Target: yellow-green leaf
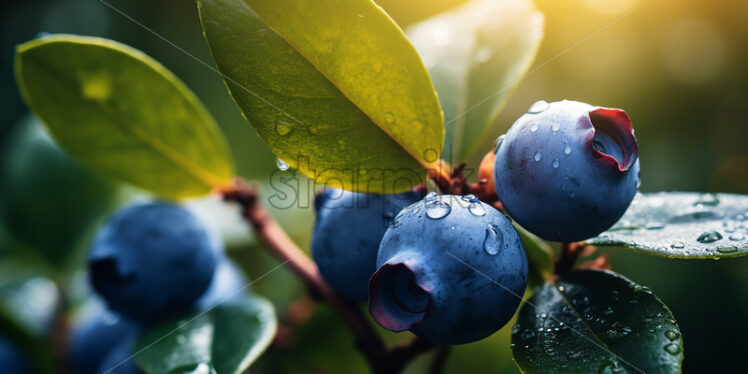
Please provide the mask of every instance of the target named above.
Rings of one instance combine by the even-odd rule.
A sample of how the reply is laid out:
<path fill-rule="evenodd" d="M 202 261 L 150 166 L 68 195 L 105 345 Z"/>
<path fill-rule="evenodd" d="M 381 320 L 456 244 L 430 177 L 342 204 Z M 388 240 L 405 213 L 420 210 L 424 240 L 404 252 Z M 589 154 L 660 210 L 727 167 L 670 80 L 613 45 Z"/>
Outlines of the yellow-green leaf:
<path fill-rule="evenodd" d="M 117 42 L 99 38 L 68 35 L 52 35 L 17 46 L 16 71 L 19 86 L 29 106 L 44 122 L 56 140 L 86 166 L 107 176 L 136 185 L 162 197 L 175 199 L 204 195 L 214 188 L 229 184 L 234 174 L 233 163 L 225 140 L 214 120 L 191 91 L 166 68 L 141 52 Z"/>
<path fill-rule="evenodd" d="M 250 123 L 278 157 L 317 182 L 333 184 L 349 189 L 372 192 L 392 192 L 405 190 L 422 181 L 427 167 L 431 168 L 440 155 L 444 136 L 443 118 L 436 95 L 427 72 L 415 50 L 395 23 L 371 0 L 298 0 L 199 0 L 198 4 L 205 35 L 215 60 L 233 97 Z"/>
<path fill-rule="evenodd" d="M 465 160 L 481 142 L 491 124 L 502 108 L 513 89 L 531 65 L 543 37 L 544 17 L 531 0 L 474 0 L 453 11 L 432 18 L 410 27 L 406 32 L 420 53 L 437 89 L 443 110 L 447 135 L 444 152 L 456 161 Z"/>

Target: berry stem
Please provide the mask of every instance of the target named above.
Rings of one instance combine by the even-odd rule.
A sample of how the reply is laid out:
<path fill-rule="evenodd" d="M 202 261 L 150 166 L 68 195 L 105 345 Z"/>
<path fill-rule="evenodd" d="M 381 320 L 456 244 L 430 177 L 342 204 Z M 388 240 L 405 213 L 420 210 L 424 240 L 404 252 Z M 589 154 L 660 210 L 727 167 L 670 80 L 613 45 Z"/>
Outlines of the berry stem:
<path fill-rule="evenodd" d="M 348 302 L 339 297 L 325 281 L 322 277 L 317 266 L 293 241 L 283 229 L 273 218 L 270 212 L 259 203 L 260 192 L 258 185 L 249 185 L 238 178 L 234 185 L 219 192 L 225 201 L 234 201 L 242 207 L 241 214 L 250 225 L 257 236 L 270 252 L 290 267 L 295 274 L 304 282 L 312 294 L 327 302 L 341 316 L 356 339 L 356 346 L 365 356 L 374 373 L 379 374 L 400 372 L 415 356 L 432 348 L 433 344 L 417 338 L 409 345 L 388 350 L 359 306 Z"/>
<path fill-rule="evenodd" d="M 445 368 L 448 357 L 451 350 L 451 346 L 445 345 L 440 345 L 437 350 L 434 356 L 430 365 L 428 373 L 431 374 L 439 374 L 443 373 Z"/>
<path fill-rule="evenodd" d="M 561 244 L 560 253 L 555 262 L 554 273 L 557 275 L 562 275 L 571 271 L 574 266 L 583 246 L 578 243 L 574 242 L 565 242 Z"/>

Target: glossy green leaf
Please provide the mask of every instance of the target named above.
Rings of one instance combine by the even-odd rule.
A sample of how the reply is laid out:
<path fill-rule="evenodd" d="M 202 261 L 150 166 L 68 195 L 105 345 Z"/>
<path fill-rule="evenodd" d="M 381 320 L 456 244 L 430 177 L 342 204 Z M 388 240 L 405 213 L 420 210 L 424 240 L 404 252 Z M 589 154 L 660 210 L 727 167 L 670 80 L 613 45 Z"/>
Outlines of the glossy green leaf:
<path fill-rule="evenodd" d="M 19 85 L 28 105 L 45 123 L 56 140 L 83 164 L 103 174 L 138 186 L 165 198 L 183 198 L 208 194 L 213 188 L 229 184 L 234 174 L 232 161 L 224 138 L 211 116 L 188 88 L 163 66 L 141 52 L 116 42 L 99 38 L 64 35 L 51 35 L 17 46 L 16 73 Z"/>
<path fill-rule="evenodd" d="M 453 11 L 442 14 L 410 27 L 407 34 L 416 47 L 428 69 L 438 93 L 444 113 L 446 131 L 445 154 L 455 161 L 466 159 L 477 147 L 514 88 L 529 68 L 535 57 L 544 33 L 544 16 L 536 8 L 532 0 L 474 0 Z"/>
<path fill-rule="evenodd" d="M 140 352 L 136 357 L 137 363 L 149 373 L 162 374 L 177 372 L 209 372 L 213 370 L 219 374 L 238 374 L 247 369 L 271 343 L 276 330 L 276 319 L 273 307 L 268 301 L 257 296 L 243 294 L 236 296 L 208 311 L 177 321 L 169 322 L 147 330 L 140 334 L 136 343 L 135 352 Z"/>
<path fill-rule="evenodd" d="M 115 186 L 92 174 L 57 146 L 47 132 L 35 117 L 29 116 L 20 122 L 12 135 L 8 138 L 0 159 L 0 232 L 4 231 L 15 253 L 28 248 L 41 255 L 48 263 L 58 267 L 68 264 L 68 260 L 76 258 L 94 227 L 116 204 L 118 195 Z"/>
<path fill-rule="evenodd" d="M 645 253 L 667 257 L 690 259 L 736 257 L 748 255 L 748 196 L 732 194 L 708 194 L 681 192 L 661 192 L 638 195 L 622 218 L 610 229 L 597 237 L 587 240 L 588 243 L 600 246 L 621 246 Z"/>
<path fill-rule="evenodd" d="M 422 182 L 425 172 L 439 157 L 444 138 L 443 118 L 436 95 L 426 70 L 414 49 L 394 22 L 370 0 L 300 0 L 199 0 L 199 11 L 205 35 L 215 60 L 233 97 L 250 123 L 275 154 L 289 165 L 318 182 L 367 192 L 392 192 L 405 190 Z"/>
<path fill-rule="evenodd" d="M 580 270 L 564 275 L 554 284 L 547 284 L 537 290 L 521 309 L 518 319 L 512 330 L 512 348 L 515 360 L 524 373 L 680 373 L 683 356 L 683 342 L 680 331 L 669 309 L 647 288 L 636 284 L 624 277 L 610 271 Z"/>
<path fill-rule="evenodd" d="M 546 242 L 523 228 L 517 224 L 512 222 L 519 235 L 524 247 L 527 256 L 530 273 L 529 281 L 530 281 L 529 287 L 531 288 L 543 283 L 553 270 L 554 253 L 552 248 Z"/>

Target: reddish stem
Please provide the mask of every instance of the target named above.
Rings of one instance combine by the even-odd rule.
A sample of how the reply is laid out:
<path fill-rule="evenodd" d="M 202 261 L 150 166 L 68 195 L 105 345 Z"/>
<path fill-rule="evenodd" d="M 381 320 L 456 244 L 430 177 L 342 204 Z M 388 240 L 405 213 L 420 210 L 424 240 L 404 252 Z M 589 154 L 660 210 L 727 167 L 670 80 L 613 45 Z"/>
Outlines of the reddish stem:
<path fill-rule="evenodd" d="M 242 208 L 241 215 L 249 222 L 260 241 L 277 257 L 291 268 L 306 285 L 312 293 L 330 304 L 346 323 L 356 339 L 356 345 L 366 358 L 375 373 L 396 373 L 401 371 L 410 360 L 418 354 L 434 346 L 420 339 L 416 339 L 408 346 L 388 350 L 358 306 L 339 298 L 321 276 L 317 266 L 294 242 L 259 202 L 259 188 L 255 185 L 251 186 L 238 179 L 233 186 L 220 192 L 224 200 L 237 202 Z"/>

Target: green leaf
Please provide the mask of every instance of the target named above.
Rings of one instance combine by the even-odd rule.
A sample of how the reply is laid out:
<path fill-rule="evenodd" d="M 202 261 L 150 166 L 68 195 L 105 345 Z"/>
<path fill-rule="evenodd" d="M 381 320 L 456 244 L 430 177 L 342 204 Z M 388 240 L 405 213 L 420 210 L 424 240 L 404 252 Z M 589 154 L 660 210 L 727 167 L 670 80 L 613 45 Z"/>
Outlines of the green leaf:
<path fill-rule="evenodd" d="M 188 88 L 163 66 L 141 52 L 111 40 L 69 35 L 51 35 L 18 46 L 16 57 L 16 74 L 20 88 L 29 106 L 45 123 L 57 141 L 86 166 L 105 175 L 133 184 L 166 198 L 185 198 L 207 194 L 214 188 L 229 184 L 234 174 L 232 161 L 224 138 L 211 116 Z"/>
<path fill-rule="evenodd" d="M 600 246 L 622 246 L 644 253 L 667 257 L 693 259 L 748 256 L 748 196 L 732 194 L 708 194 L 681 192 L 661 192 L 638 195 L 622 218 L 610 229 L 597 237 L 587 240 L 588 243 Z"/>
<path fill-rule="evenodd" d="M 554 253 L 552 248 L 544 241 L 515 223 L 513 224 L 519 235 L 524 247 L 527 256 L 530 273 L 529 281 L 530 281 L 529 287 L 532 288 L 545 282 L 546 278 L 552 273 L 553 269 Z"/>
<path fill-rule="evenodd" d="M 628 279 L 611 271 L 581 270 L 566 274 L 554 284 L 547 284 L 537 290 L 521 309 L 518 319 L 512 330 L 512 347 L 515 360 L 524 373 L 529 373 L 679 373 L 683 356 L 683 343 L 680 331 L 670 311 L 648 288 L 637 285 Z"/>
<path fill-rule="evenodd" d="M 67 260 L 76 259 L 87 237 L 92 231 L 96 223 L 108 213 L 117 201 L 117 189 L 111 184 L 80 166 L 77 162 L 57 146 L 36 118 L 31 115 L 21 121 L 13 133 L 6 141 L 0 163 L 0 232 L 7 235 L 13 249 L 18 253 L 27 248 L 44 256 L 48 263 L 58 268 L 70 264 Z"/>
<path fill-rule="evenodd" d="M 264 299 L 257 296 L 244 294 L 238 295 L 208 311 L 182 320 L 169 322 L 147 330 L 139 335 L 134 352 L 140 352 L 136 357 L 138 365 L 150 373 L 158 374 L 175 372 L 179 373 L 210 369 L 219 374 L 229 374 L 240 373 L 247 369 L 271 343 L 276 330 L 276 319 L 272 305 Z"/>
<path fill-rule="evenodd" d="M 444 113 L 446 132 L 445 153 L 451 153 L 451 159 L 458 161 L 466 159 L 478 146 L 514 88 L 530 67 L 543 37 L 544 17 L 531 0 L 512 0 L 506 1 L 484 0 L 474 0 L 453 11 L 429 19 L 409 28 L 407 34 L 416 47 L 428 69 L 438 93 Z"/>
<path fill-rule="evenodd" d="M 203 29 L 214 58 L 233 97 L 248 120 L 277 157 L 317 182 L 336 185 L 347 189 L 371 192 L 401 192 L 422 182 L 427 168 L 434 168 L 444 141 L 443 119 L 436 95 L 427 73 L 415 50 L 394 22 L 370 0 L 299 0 L 199 0 L 198 5 Z"/>

